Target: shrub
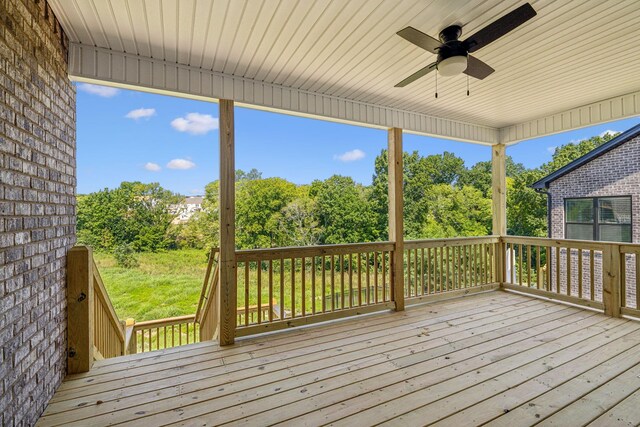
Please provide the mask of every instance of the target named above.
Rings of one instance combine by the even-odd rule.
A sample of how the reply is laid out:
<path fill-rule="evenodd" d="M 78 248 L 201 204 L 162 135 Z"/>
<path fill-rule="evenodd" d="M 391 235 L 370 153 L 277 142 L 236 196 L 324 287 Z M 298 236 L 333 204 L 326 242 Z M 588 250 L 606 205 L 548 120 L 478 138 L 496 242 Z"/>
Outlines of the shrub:
<path fill-rule="evenodd" d="M 131 244 L 121 244 L 114 249 L 113 253 L 117 266 L 128 269 L 138 267 L 139 263 L 135 252 Z"/>

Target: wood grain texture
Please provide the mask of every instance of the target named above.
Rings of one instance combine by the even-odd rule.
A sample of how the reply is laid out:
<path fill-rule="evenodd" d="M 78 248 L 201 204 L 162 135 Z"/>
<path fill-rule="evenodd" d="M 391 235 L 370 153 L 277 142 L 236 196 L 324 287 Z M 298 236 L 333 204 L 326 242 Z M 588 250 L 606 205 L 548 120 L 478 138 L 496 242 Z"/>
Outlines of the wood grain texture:
<path fill-rule="evenodd" d="M 396 306 L 396 310 L 400 311 L 404 310 L 404 247 L 403 204 L 403 158 L 402 129 L 398 128 L 392 128 L 388 130 L 388 194 L 389 214 L 388 218 L 389 224 L 389 239 L 396 245 L 391 260 L 391 271 L 392 296 Z"/>
<path fill-rule="evenodd" d="M 214 342 L 199 343 L 166 350 L 97 361 L 92 372 L 69 376 L 52 399 L 38 425 L 63 426 L 128 424 L 132 426 L 225 424 L 344 425 L 411 425 L 435 422 L 452 425 L 476 425 L 487 422 L 508 425 L 531 425 L 546 419 L 566 423 L 572 412 L 579 414 L 581 424 L 618 418 L 637 425 L 638 413 L 630 403 L 638 396 L 637 370 L 640 365 L 640 323 L 606 316 L 592 311 L 499 291 L 407 308 L 406 312 L 388 312 L 247 339 L 238 339 L 235 346 L 220 347 Z"/>
<path fill-rule="evenodd" d="M 506 168 L 505 164 L 506 158 L 506 146 L 503 144 L 497 144 L 492 146 L 492 217 L 492 231 L 494 235 L 503 236 L 507 234 L 506 225 Z"/>
<path fill-rule="evenodd" d="M 67 371 L 71 374 L 89 371 L 93 363 L 94 337 L 94 310 L 93 261 L 91 248 L 86 246 L 76 246 L 69 251 L 67 257 L 67 326 L 68 330 L 67 347 Z"/>
<path fill-rule="evenodd" d="M 220 136 L 220 189 L 219 193 L 220 231 L 220 254 L 219 269 L 220 281 L 219 304 L 220 309 L 219 334 L 220 345 L 229 345 L 234 343 L 236 326 L 237 288 L 235 249 L 235 152 L 234 117 L 234 102 L 229 100 L 221 99 L 220 104 L 219 132 Z"/>

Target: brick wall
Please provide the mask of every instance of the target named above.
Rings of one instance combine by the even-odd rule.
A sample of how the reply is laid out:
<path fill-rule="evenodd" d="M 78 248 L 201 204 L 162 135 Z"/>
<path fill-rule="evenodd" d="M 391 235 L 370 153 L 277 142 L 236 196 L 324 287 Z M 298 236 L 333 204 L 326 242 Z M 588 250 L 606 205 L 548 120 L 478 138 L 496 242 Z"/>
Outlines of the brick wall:
<path fill-rule="evenodd" d="M 66 302 L 65 277 L 66 253 L 75 241 L 75 90 L 66 73 L 67 41 L 58 22 L 44 0 L 0 0 L 0 346 L 0 425 L 33 425 L 65 375 L 66 357 Z"/>
<path fill-rule="evenodd" d="M 581 197 L 592 197 L 626 195 L 630 195 L 632 199 L 632 243 L 640 243 L 640 135 L 617 147 L 551 183 L 549 189 L 551 196 L 551 238 L 564 238 L 564 198 Z M 635 282 L 635 256 L 626 255 L 626 296 L 630 307 L 635 308 L 636 287 Z M 601 260 L 601 253 L 596 253 L 597 262 L 594 274 L 600 286 L 596 286 L 596 299 L 601 300 L 602 265 Z M 572 258 L 572 284 L 577 283 L 577 253 L 573 253 Z M 566 272 L 563 272 L 560 283 L 561 290 L 566 288 Z M 566 262 L 564 250 L 561 254 L 561 271 Z M 589 275 L 587 264 L 583 264 L 583 273 Z"/>

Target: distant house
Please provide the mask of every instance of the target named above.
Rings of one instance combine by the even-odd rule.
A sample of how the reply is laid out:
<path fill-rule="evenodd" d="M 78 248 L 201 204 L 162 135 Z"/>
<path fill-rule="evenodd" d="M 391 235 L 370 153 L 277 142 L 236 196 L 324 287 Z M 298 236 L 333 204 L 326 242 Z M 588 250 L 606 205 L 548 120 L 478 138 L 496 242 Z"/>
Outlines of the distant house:
<path fill-rule="evenodd" d="M 174 224 L 178 224 L 186 222 L 197 212 L 202 210 L 202 205 L 204 198 L 203 196 L 188 196 L 179 204 L 171 206 L 171 212 L 177 215 L 172 222 Z"/>
<path fill-rule="evenodd" d="M 532 187 L 549 194 L 550 204 L 548 225 L 551 238 L 640 243 L 640 125 L 637 125 L 533 184 Z"/>

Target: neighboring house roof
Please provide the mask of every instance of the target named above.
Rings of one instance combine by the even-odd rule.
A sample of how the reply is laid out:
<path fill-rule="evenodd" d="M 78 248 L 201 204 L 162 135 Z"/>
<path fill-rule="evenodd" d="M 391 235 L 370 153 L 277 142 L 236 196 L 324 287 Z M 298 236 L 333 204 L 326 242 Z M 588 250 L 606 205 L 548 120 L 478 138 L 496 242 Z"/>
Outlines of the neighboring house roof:
<path fill-rule="evenodd" d="M 183 203 L 186 204 L 194 204 L 199 205 L 203 203 L 204 197 L 202 196 L 192 196 L 190 197 L 186 197 Z"/>
<path fill-rule="evenodd" d="M 603 144 L 561 168 L 548 175 L 531 185 L 532 188 L 538 189 L 549 188 L 550 183 L 580 167 L 624 143 L 640 135 L 640 123 Z"/>

